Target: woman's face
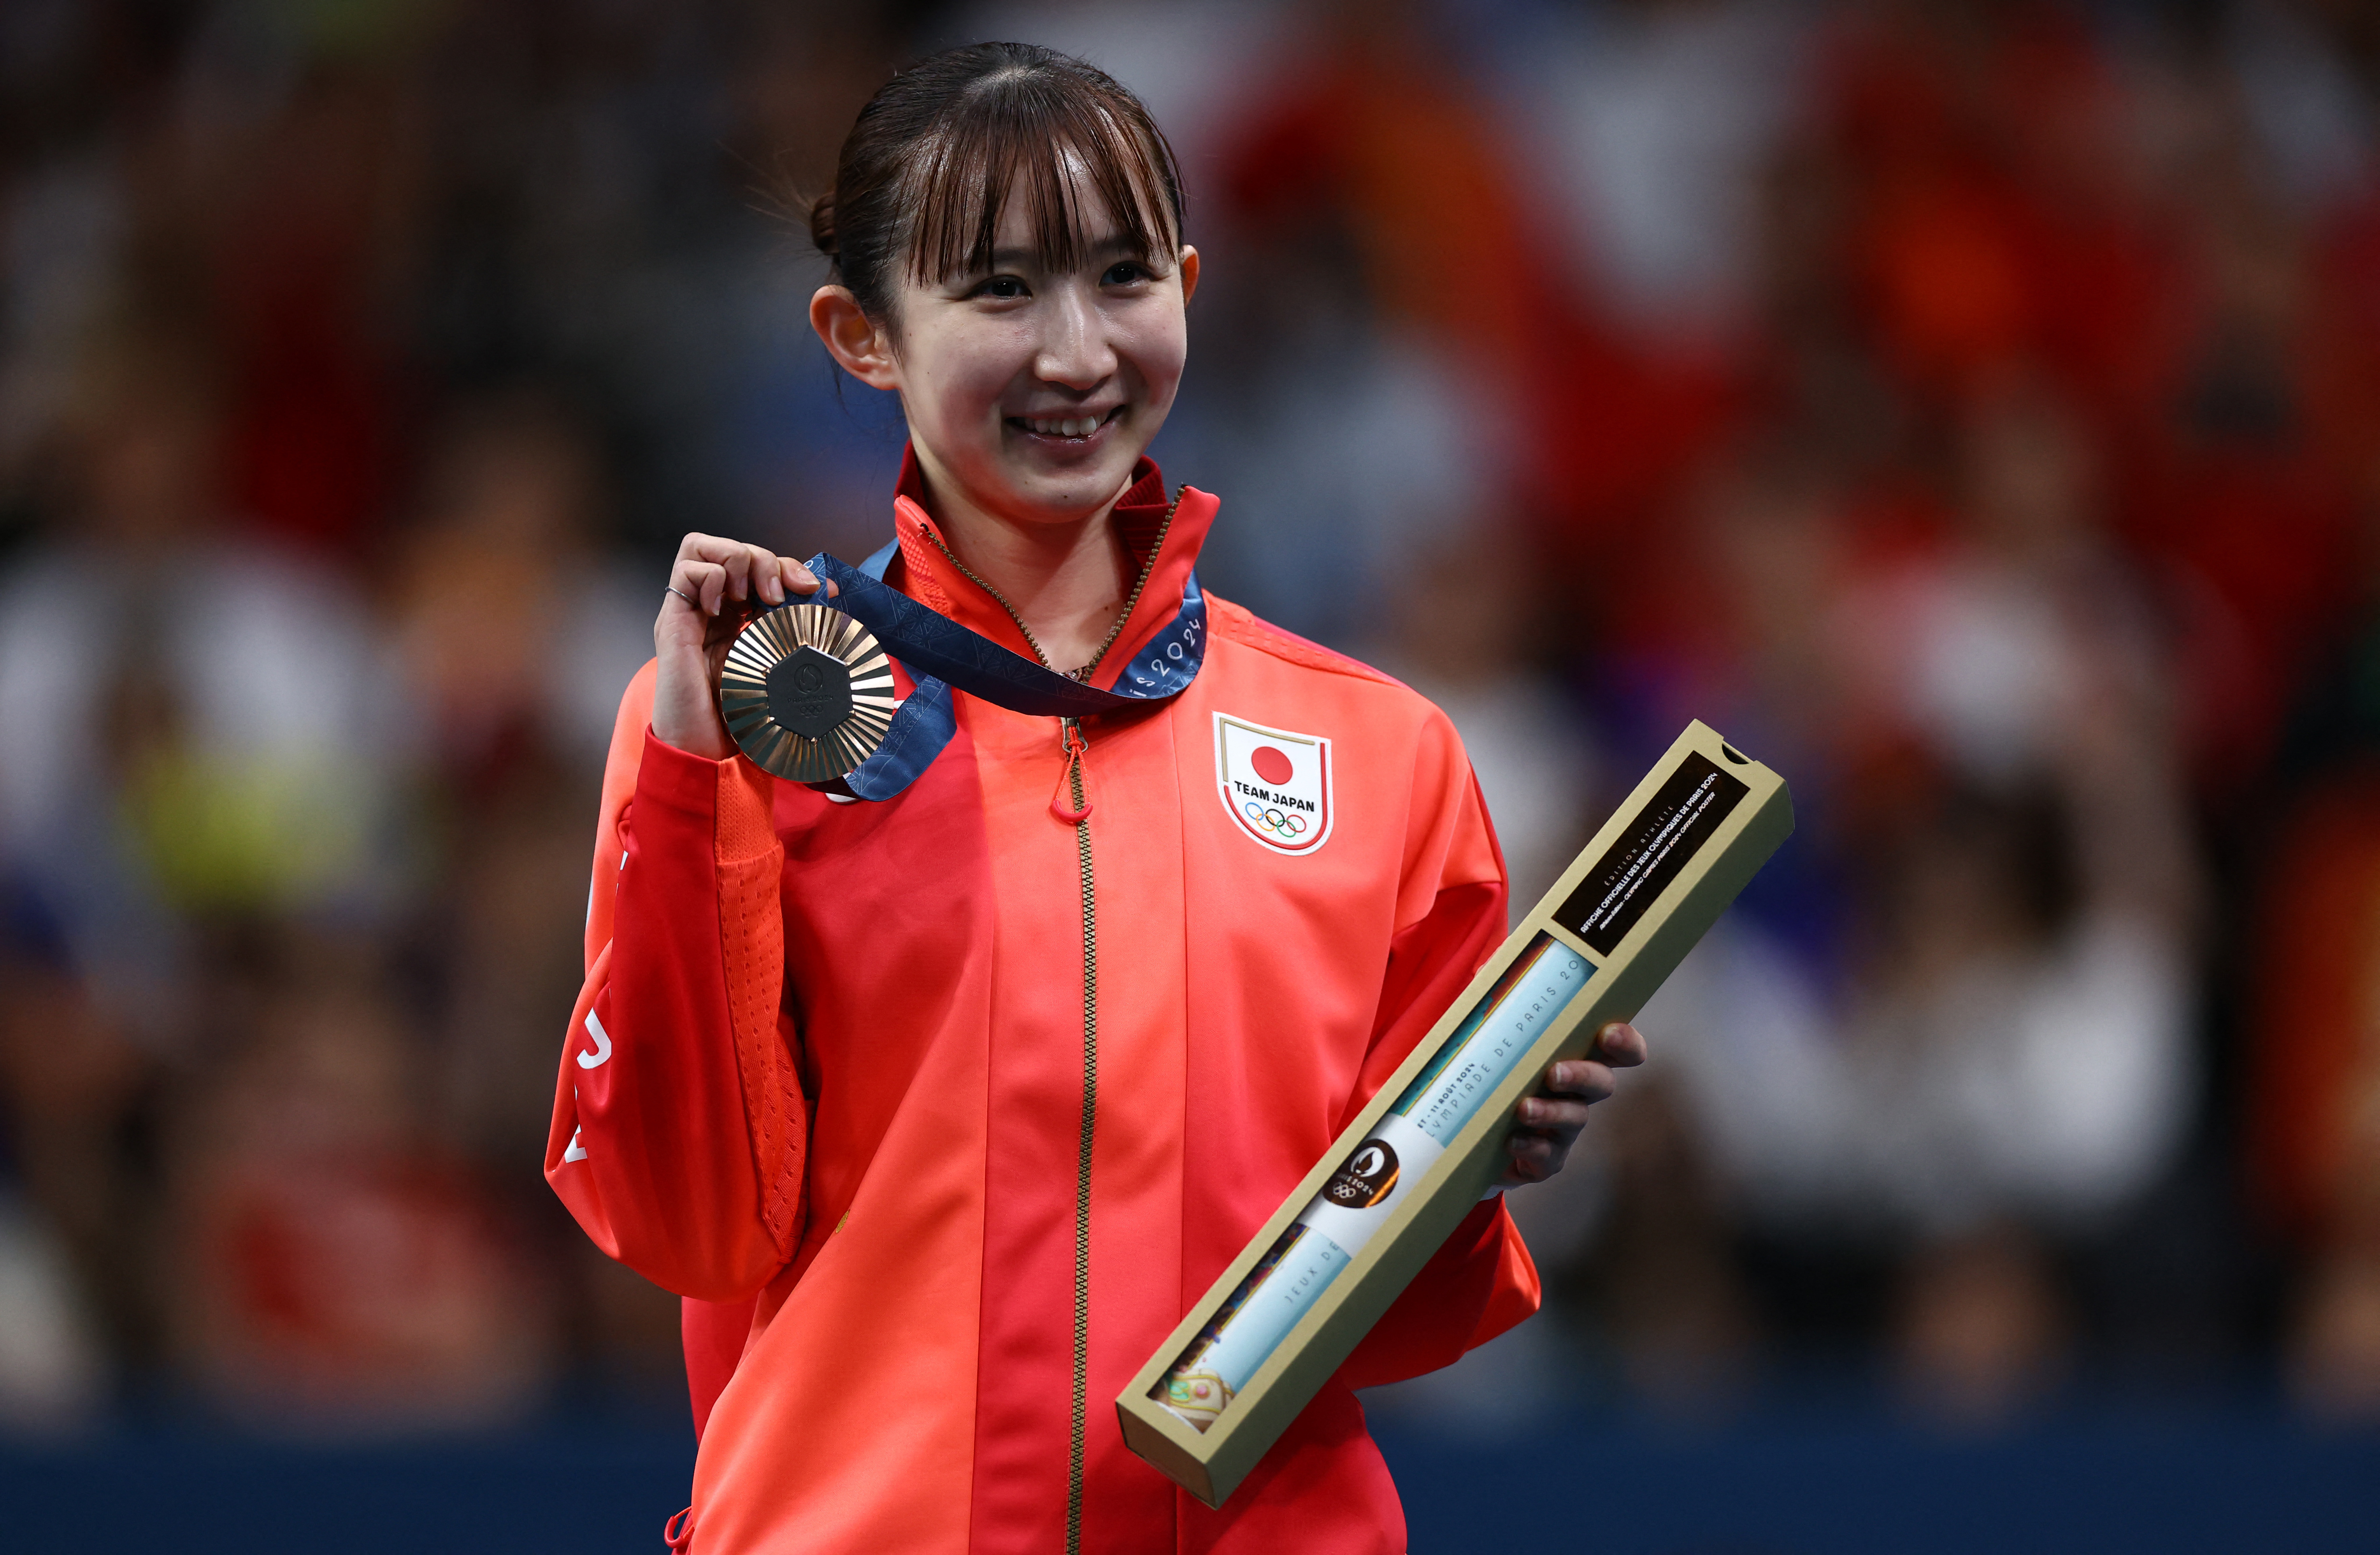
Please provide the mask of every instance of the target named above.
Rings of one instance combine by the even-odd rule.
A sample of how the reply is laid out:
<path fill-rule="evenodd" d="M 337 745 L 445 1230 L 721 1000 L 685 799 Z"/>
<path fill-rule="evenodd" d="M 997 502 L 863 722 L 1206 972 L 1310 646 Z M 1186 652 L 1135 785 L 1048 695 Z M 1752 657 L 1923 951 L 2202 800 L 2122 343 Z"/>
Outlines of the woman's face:
<path fill-rule="evenodd" d="M 905 279 L 894 319 L 880 324 L 858 320 L 856 308 L 820 310 L 839 286 L 821 289 L 812 320 L 838 358 L 866 383 L 899 391 L 919 462 L 936 496 L 1022 526 L 1065 524 L 1094 515 L 1117 496 L 1172 407 L 1186 356 L 1186 299 L 1196 284 L 1197 256 L 1186 247 L 1173 261 L 1139 258 L 1096 191 L 1078 180 L 1075 190 L 1090 240 L 1076 269 L 1052 270 L 1035 253 L 1024 192 L 1014 191 L 1005 206 L 990 269 L 925 284 Z"/>

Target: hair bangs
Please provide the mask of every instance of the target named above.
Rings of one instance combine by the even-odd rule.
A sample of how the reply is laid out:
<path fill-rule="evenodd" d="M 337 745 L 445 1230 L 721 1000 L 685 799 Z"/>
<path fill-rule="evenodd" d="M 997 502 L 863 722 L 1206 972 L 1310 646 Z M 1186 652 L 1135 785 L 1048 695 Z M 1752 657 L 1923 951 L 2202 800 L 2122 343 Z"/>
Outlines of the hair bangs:
<path fill-rule="evenodd" d="M 992 269 L 1000 228 L 1011 198 L 1024 199 L 1032 249 L 1040 263 L 1058 273 L 1075 270 L 1112 236 L 1135 258 L 1169 265 L 1179 249 L 1183 220 L 1178 165 L 1160 131 L 1141 116 L 1036 71 L 1002 70 L 977 80 L 953 103 L 917 161 L 904 203 L 917 214 L 909 258 L 912 278 L 924 285 Z M 1113 234 L 1089 231 L 1087 194 L 1094 194 L 1115 222 Z"/>

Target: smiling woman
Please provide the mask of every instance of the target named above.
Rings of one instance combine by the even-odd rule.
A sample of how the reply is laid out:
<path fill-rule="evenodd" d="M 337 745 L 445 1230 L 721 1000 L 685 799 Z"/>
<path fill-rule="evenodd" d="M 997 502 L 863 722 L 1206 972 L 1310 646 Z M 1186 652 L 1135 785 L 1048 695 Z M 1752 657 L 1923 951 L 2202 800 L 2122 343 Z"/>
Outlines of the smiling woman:
<path fill-rule="evenodd" d="M 844 151 L 834 190 L 812 207 L 812 237 L 834 263 L 833 281 L 812 299 L 812 324 L 840 364 L 870 386 L 900 392 L 921 471 L 955 552 L 1010 601 L 1050 662 L 1073 670 L 1103 646 L 1136 569 L 1105 516 L 1171 408 L 1187 354 L 1185 306 L 1196 285 L 1198 254 L 1182 242 L 1184 210 L 1178 171 L 1161 134 L 1135 98 L 1100 72 L 1049 50 L 986 44 L 940 56 L 895 79 L 861 115 Z"/>
<path fill-rule="evenodd" d="M 717 536 L 685 538 L 655 626 L 656 662 L 628 688 L 606 775 L 587 931 L 588 978 L 571 1021 L 546 1159 L 549 1180 L 602 1249 L 685 1296 L 687 1364 L 702 1451 L 675 1544 L 699 1550 L 1403 1550 L 1402 1515 L 1351 1389 L 1440 1367 L 1534 1309 L 1536 1276 L 1500 1198 L 1475 1209 L 1223 1510 L 1195 1503 L 1126 1450 L 1110 1400 L 1452 999 L 1505 932 L 1503 866 L 1460 743 L 1439 710 L 1386 676 L 1277 631 L 1201 589 L 1194 567 L 1218 499 L 1166 481 L 1144 454 L 1174 403 L 1198 271 L 1172 155 L 1136 99 L 1093 67 L 1027 44 L 982 44 L 941 55 L 894 78 L 860 114 L 812 228 L 835 268 L 810 305 L 813 327 L 845 371 L 900 397 L 911 435 L 887 546 L 863 566 L 802 563 Z M 720 717 L 722 670 L 753 611 L 805 595 L 878 631 L 900 707 L 885 743 L 922 727 L 898 784 L 751 762 Z M 1511 1184 L 1548 1176 L 1640 1039 L 1612 1027 L 1597 1060 L 1555 1065 L 1515 1119 Z M 800 732 L 801 699 L 741 666 L 727 689 L 741 728 L 761 700 Z"/>

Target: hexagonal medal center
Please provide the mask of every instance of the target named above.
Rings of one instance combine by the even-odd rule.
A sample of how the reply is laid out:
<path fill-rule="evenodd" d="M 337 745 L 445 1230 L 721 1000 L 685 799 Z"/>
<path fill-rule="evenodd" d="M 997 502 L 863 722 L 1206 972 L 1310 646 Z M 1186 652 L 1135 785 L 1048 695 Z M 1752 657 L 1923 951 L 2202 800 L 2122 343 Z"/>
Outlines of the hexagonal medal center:
<path fill-rule="evenodd" d="M 765 681 L 769 717 L 786 731 L 814 739 L 822 737 L 849 717 L 852 707 L 850 674 L 846 665 L 839 659 L 807 644 L 772 666 Z"/>

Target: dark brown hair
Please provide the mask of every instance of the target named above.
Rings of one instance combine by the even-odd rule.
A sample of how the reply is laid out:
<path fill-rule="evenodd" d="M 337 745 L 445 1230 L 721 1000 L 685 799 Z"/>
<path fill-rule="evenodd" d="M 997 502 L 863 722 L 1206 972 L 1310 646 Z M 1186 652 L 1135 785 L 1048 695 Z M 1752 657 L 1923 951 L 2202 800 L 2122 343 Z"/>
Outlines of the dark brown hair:
<path fill-rule="evenodd" d="M 1031 43 L 986 43 L 945 50 L 896 75 L 862 108 L 841 150 L 832 191 L 813 202 L 808 217 L 813 240 L 869 317 L 890 319 L 901 265 L 920 285 L 989 267 L 1004 206 L 1021 174 L 1037 251 L 1045 263 L 1064 271 L 1081 263 L 1086 238 L 1066 164 L 1074 159 L 1143 259 L 1169 261 L 1180 244 L 1184 213 L 1178 166 L 1170 146 L 1137 98 L 1110 76 L 1079 59 Z"/>

